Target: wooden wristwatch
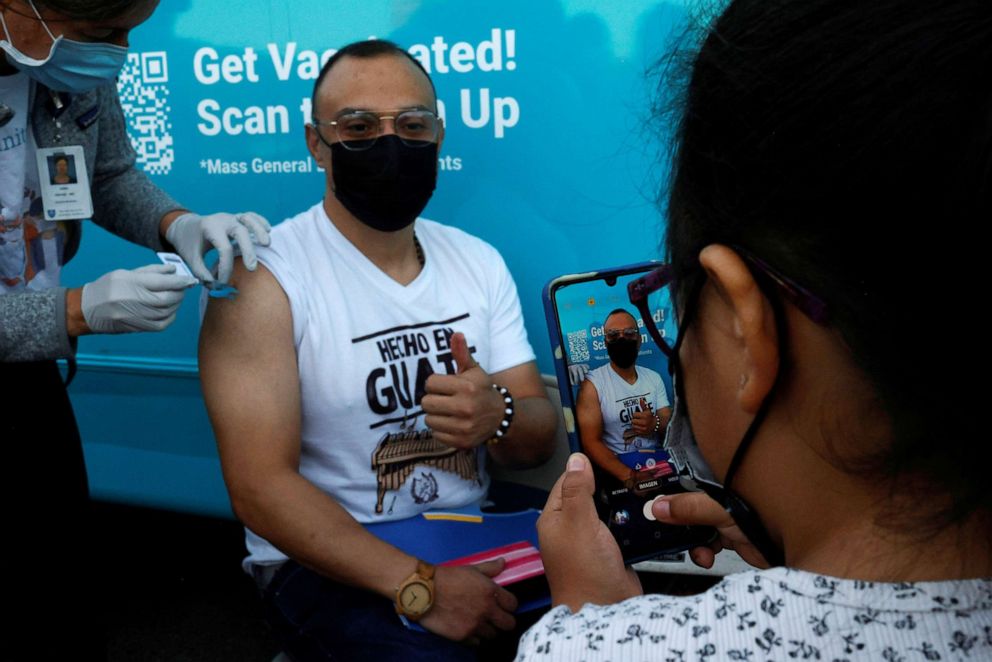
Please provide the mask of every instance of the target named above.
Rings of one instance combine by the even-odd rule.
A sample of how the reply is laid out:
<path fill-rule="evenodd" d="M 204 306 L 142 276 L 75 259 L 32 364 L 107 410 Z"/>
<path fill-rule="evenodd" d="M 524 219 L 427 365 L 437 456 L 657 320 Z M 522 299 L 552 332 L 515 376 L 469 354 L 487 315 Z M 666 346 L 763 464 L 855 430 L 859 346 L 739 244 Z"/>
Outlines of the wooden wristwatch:
<path fill-rule="evenodd" d="M 404 580 L 396 589 L 395 600 L 395 608 L 398 613 L 413 621 L 417 621 L 429 611 L 433 605 L 434 599 L 434 582 L 435 566 L 424 561 L 418 559 L 416 571 Z"/>

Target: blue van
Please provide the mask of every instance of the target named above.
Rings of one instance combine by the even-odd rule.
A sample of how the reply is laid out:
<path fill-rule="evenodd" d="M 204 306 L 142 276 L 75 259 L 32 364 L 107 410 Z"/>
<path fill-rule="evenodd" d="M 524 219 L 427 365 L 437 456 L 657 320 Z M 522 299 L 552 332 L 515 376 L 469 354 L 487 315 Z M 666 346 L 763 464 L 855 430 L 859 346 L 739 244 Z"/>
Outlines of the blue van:
<path fill-rule="evenodd" d="M 447 133 L 440 155 L 438 189 L 423 215 L 479 235 L 500 250 L 516 279 L 531 341 L 543 373 L 554 373 L 541 301 L 541 288 L 552 277 L 594 266 L 620 265 L 657 258 L 662 229 L 656 198 L 666 174 L 663 140 L 669 129 L 649 120 L 658 80 L 649 74 L 686 19 L 682 4 L 659 0 L 613 3 L 566 0 L 466 3 L 459 0 L 377 0 L 344 10 L 320 0 L 243 1 L 233 13 L 229 3 L 176 0 L 161 4 L 152 18 L 133 33 L 130 54 L 118 86 L 140 167 L 185 206 L 202 212 L 254 210 L 276 223 L 314 204 L 322 195 L 325 178 L 306 152 L 303 129 L 310 116 L 310 95 L 317 72 L 336 47 L 361 38 L 386 37 L 408 48 L 432 75 Z M 231 512 L 200 390 L 196 354 L 199 319 L 199 288 L 188 293 L 176 323 L 163 333 L 85 337 L 79 343 L 78 374 L 70 389 L 84 444 L 93 498 L 224 517 Z M 84 283 L 116 267 L 132 268 L 157 261 L 153 254 L 91 226 L 85 233 L 86 245 L 64 271 L 64 283 Z"/>

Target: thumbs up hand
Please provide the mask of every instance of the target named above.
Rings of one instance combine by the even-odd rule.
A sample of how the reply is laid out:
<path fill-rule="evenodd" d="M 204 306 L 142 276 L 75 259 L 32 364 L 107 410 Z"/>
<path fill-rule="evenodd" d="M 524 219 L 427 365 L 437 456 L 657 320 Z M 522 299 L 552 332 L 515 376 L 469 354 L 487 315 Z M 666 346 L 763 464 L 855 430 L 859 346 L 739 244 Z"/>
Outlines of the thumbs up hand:
<path fill-rule="evenodd" d="M 504 409 L 503 399 L 494 388 L 491 378 L 472 357 L 464 333 L 454 333 L 451 338 L 450 345 L 457 370 L 455 375 L 433 374 L 425 382 L 425 393 L 421 405 L 426 415 L 425 422 L 434 432 L 434 438 L 447 445 L 462 449 L 473 448 L 492 438 L 503 417 Z"/>
<path fill-rule="evenodd" d="M 640 411 L 634 412 L 631 417 L 631 428 L 638 436 L 645 437 L 649 437 L 656 432 L 655 428 L 656 424 L 656 418 L 651 406 L 644 398 L 640 398 Z"/>

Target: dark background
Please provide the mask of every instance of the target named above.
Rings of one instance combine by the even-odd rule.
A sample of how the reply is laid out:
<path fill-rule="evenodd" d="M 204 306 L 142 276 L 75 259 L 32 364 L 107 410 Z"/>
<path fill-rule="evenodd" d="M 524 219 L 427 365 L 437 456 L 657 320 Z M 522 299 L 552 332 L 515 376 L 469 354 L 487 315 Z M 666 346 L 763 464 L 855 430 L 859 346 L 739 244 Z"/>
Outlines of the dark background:
<path fill-rule="evenodd" d="M 102 503 L 94 503 L 94 535 L 102 551 L 99 563 L 106 592 L 102 599 L 109 661 L 116 662 L 270 662 L 279 650 L 261 616 L 261 604 L 253 581 L 242 571 L 240 563 L 245 554 L 243 529 L 239 522 Z"/>

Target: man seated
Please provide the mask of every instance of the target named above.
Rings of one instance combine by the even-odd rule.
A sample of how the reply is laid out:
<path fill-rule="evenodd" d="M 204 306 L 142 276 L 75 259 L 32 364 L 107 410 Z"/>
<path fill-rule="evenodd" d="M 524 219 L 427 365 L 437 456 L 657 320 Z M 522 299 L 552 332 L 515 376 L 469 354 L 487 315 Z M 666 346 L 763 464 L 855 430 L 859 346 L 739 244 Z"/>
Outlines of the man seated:
<path fill-rule="evenodd" d="M 552 453 L 557 416 L 545 394 L 525 332 L 515 286 L 497 250 L 460 230 L 417 218 L 434 191 L 442 132 L 432 81 L 414 59 L 390 41 L 362 41 L 341 49 L 322 69 L 313 92 L 313 123 L 305 128 L 308 150 L 327 174 L 323 201 L 276 227 L 257 271 L 235 270 L 236 300 L 211 299 L 200 338 L 200 365 L 204 391 L 234 512 L 245 523 L 248 552 L 245 567 L 265 590 L 266 613 L 281 643 L 294 659 L 475 659 L 473 650 L 463 645 L 514 627 L 515 598 L 492 581 L 503 562 L 467 567 L 432 567 L 370 534 L 361 524 L 416 517 L 423 510 L 466 506 L 484 498 L 489 481 L 485 468 L 487 454 L 500 464 L 525 467 L 544 462 Z M 398 611 L 429 632 L 403 627 Z"/>
<path fill-rule="evenodd" d="M 616 309 L 609 314 L 604 323 L 604 337 L 610 362 L 588 373 L 579 390 L 576 407 L 581 443 L 584 451 L 599 468 L 622 482 L 631 477 L 634 470 L 616 456 L 626 453 L 657 448 L 663 439 L 666 426 L 672 412 L 661 375 L 650 369 L 636 364 L 641 345 L 641 336 L 635 317 L 623 309 Z"/>

